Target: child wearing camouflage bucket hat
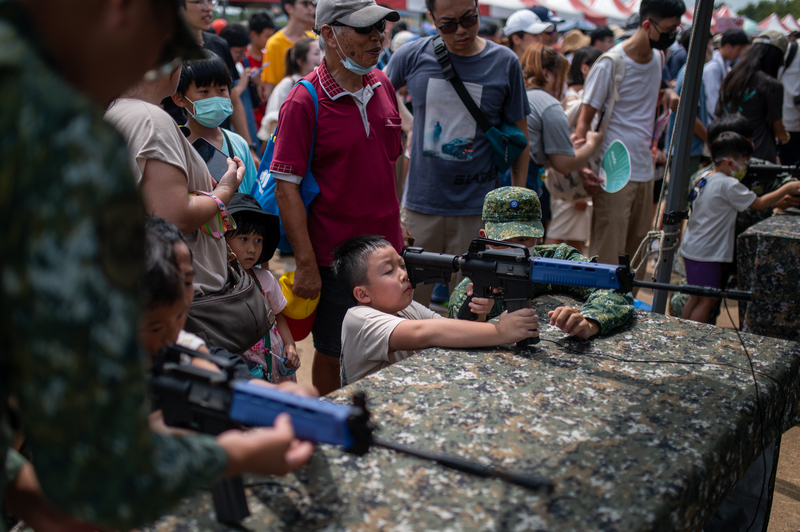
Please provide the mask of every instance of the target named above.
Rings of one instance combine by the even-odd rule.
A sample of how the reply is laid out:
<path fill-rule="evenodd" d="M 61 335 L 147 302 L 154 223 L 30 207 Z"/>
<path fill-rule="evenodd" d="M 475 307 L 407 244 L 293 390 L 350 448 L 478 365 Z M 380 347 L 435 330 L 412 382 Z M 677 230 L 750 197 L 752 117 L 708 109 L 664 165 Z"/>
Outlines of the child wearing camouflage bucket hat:
<path fill-rule="evenodd" d="M 502 187 L 489 192 L 484 198 L 482 217 L 486 228 L 479 231 L 481 237 L 524 245 L 529 249 L 531 256 L 587 262 L 597 261 L 585 257 L 576 249 L 564 244 L 548 245 L 537 245 L 545 233 L 541 220 L 541 205 L 537 194 L 530 189 L 519 187 Z M 560 293 L 585 301 L 582 307 L 560 306 L 548 313 L 551 325 L 570 335 L 587 339 L 599 333 L 605 334 L 626 323 L 634 312 L 632 294 L 619 294 L 611 290 L 599 290 L 586 288 L 538 284 L 534 284 L 534 296 L 553 293 Z M 448 311 L 450 317 L 456 317 L 460 309 L 472 294 L 471 280 L 466 277 L 455 289 L 451 296 Z M 503 300 L 498 300 L 487 314 L 476 312 L 481 320 L 487 320 L 499 316 L 506 308 Z M 482 299 L 476 298 L 468 303 L 473 311 L 487 308 Z"/>

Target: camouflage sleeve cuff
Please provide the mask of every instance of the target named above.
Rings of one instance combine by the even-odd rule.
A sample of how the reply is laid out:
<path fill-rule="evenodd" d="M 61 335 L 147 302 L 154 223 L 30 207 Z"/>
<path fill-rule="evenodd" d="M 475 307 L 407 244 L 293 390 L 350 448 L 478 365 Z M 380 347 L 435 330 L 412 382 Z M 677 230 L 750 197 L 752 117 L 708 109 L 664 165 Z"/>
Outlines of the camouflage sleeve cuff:
<path fill-rule="evenodd" d="M 633 298 L 631 294 L 619 294 L 610 290 L 597 290 L 590 295 L 586 302 L 581 308 L 580 312 L 585 318 L 595 320 L 600 326 L 600 330 L 599 334 L 607 334 L 626 323 L 634 313 Z"/>

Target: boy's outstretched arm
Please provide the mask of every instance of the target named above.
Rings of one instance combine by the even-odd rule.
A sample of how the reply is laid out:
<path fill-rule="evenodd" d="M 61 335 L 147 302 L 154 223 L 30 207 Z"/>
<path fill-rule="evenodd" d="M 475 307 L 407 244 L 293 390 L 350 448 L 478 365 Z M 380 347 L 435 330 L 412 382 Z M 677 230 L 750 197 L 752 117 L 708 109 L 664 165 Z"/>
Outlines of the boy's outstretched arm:
<path fill-rule="evenodd" d="M 794 181 L 784 185 L 775 191 L 768 193 L 756 198 L 750 206 L 751 209 L 760 210 L 775 206 L 787 195 L 791 195 L 793 196 L 800 195 L 800 181 Z"/>
<path fill-rule="evenodd" d="M 484 347 L 515 343 L 525 338 L 535 337 L 539 335 L 539 320 L 533 309 L 522 309 L 513 313 L 503 312 L 497 322 L 487 323 L 448 319 L 405 320 L 394 328 L 389 340 L 390 351 L 402 350 L 411 351 L 435 347 L 457 348 Z"/>

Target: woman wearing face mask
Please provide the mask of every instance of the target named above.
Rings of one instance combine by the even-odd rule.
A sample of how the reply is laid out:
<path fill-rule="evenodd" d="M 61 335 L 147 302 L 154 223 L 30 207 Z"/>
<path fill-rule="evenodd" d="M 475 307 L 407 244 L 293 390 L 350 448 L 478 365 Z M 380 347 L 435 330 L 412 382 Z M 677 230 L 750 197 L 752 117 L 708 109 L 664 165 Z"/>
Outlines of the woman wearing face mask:
<path fill-rule="evenodd" d="M 753 127 L 755 148 L 753 156 L 773 163 L 777 162 L 776 138 L 782 143 L 788 142 L 789 138 L 782 121 L 783 86 L 777 79 L 778 72 L 783 63 L 788 44 L 787 37 L 773 30 L 767 30 L 754 39 L 752 45 L 728 74 L 722 83 L 715 113 L 718 117 L 724 114 L 740 113 L 746 117 Z"/>
<path fill-rule="evenodd" d="M 309 38 L 304 38 L 287 50 L 285 76 L 274 88 L 269 98 L 266 109 L 266 113 L 261 123 L 258 137 L 266 142 L 275 130 L 278 122 L 280 108 L 286 99 L 291 89 L 299 80 L 312 72 L 321 63 L 321 54 L 317 40 Z"/>
<path fill-rule="evenodd" d="M 566 59 L 552 47 L 534 43 L 526 51 L 522 59 L 522 64 L 531 112 L 527 118 L 531 160 L 530 166 L 547 168 L 552 167 L 561 174 L 568 174 L 584 167 L 601 140 L 601 135 L 595 132 L 588 132 L 586 141 L 576 151 L 570 138 L 570 130 L 565 113 L 559 100 L 569 65 Z M 576 208 L 573 203 L 551 199 L 553 219 L 545 244 L 566 242 L 580 251 L 583 247 L 583 241 L 587 239 L 590 216 L 586 215 L 586 202 Z M 556 235 L 552 236 L 552 230 L 556 230 Z"/>
<path fill-rule="evenodd" d="M 203 227 L 214 223 L 220 213 L 220 205 L 225 206 L 237 190 L 245 173 L 244 163 L 237 157 L 228 160 L 229 169 L 217 182 L 213 180 L 203 160 L 168 114 L 158 106 L 161 100 L 174 94 L 181 75 L 181 68 L 178 64 L 172 74 L 152 81 L 144 80 L 126 92 L 112 104 L 105 116 L 106 120 L 122 134 L 127 143 L 131 166 L 141 190 L 145 211 L 149 214 L 161 217 L 177 226 L 186 237 L 194 254 L 194 284 L 195 294 L 219 292 L 227 281 L 227 252 L 225 240 L 203 231 Z M 191 109 L 198 117 L 209 113 Z M 130 213 L 138 217 L 142 213 Z"/>

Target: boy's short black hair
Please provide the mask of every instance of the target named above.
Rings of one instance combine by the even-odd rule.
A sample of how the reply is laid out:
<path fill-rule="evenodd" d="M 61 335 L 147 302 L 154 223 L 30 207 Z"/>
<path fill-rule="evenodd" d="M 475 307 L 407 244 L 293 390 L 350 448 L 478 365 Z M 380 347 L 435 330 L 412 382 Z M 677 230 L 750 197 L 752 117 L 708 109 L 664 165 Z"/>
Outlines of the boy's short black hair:
<path fill-rule="evenodd" d="M 740 45 L 745 45 L 750 44 L 750 40 L 746 34 L 743 30 L 732 29 L 724 32 L 720 42 L 720 46 L 724 46 L 728 44 L 735 46 Z"/>
<path fill-rule="evenodd" d="M 720 134 L 724 132 L 734 132 L 748 139 L 753 139 L 754 131 L 752 124 L 741 113 L 731 113 L 733 114 L 723 115 L 710 123 L 707 132 L 708 142 L 712 144 Z"/>
<path fill-rule="evenodd" d="M 728 131 L 720 134 L 711 144 L 710 148 L 712 159 L 714 162 L 727 157 L 733 157 L 750 158 L 753 153 L 753 144 L 744 137 L 734 132 Z"/>
<path fill-rule="evenodd" d="M 143 300 L 144 308 L 148 310 L 171 305 L 184 297 L 184 279 L 179 269 L 174 253 L 174 244 L 179 241 L 186 243 L 191 253 L 191 248 L 185 238 L 176 227 L 163 219 L 151 216 L 146 218 L 145 227 L 145 254 L 144 267 L 140 280 L 140 290 Z"/>
<path fill-rule="evenodd" d="M 258 33 L 259 34 L 266 29 L 274 29 L 276 25 L 267 11 L 263 10 L 255 13 L 251 16 L 248 22 L 249 31 Z"/>
<path fill-rule="evenodd" d="M 355 286 L 368 285 L 369 258 L 374 252 L 385 247 L 393 247 L 384 237 L 377 235 L 363 235 L 348 240 L 335 249 L 332 267 L 333 272 L 339 282 L 346 287 L 351 295 Z"/>
<path fill-rule="evenodd" d="M 686 11 L 685 3 L 681 0 L 642 0 L 639 13 L 640 15 L 640 26 L 645 20 L 652 19 L 660 20 L 668 18 L 681 17 Z"/>
<path fill-rule="evenodd" d="M 609 37 L 613 38 L 614 34 L 612 30 L 606 26 L 602 26 L 597 28 L 589 33 L 590 41 L 590 45 L 594 46 L 597 41 L 602 41 Z"/>
<path fill-rule="evenodd" d="M 217 55 L 212 52 L 206 50 L 204 59 L 183 61 L 180 78 L 177 89 L 177 93 L 185 94 L 193 82 L 196 87 L 206 87 L 218 85 L 226 85 L 230 91 L 233 85 L 233 81 L 230 72 L 222 59 Z"/>
<path fill-rule="evenodd" d="M 251 43 L 249 32 L 241 23 L 231 23 L 226 26 L 220 31 L 219 36 L 225 40 L 228 43 L 229 47 L 246 47 Z"/>

